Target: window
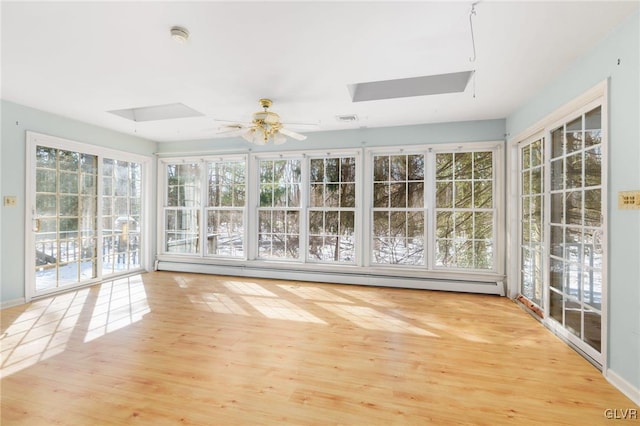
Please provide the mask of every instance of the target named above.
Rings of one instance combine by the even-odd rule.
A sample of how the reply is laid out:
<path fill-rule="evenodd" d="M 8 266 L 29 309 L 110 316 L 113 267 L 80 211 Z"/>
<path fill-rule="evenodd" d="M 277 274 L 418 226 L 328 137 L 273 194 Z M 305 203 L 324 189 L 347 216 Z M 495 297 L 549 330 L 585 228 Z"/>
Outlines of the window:
<path fill-rule="evenodd" d="M 482 151 L 480 152 L 442 152 L 436 154 L 435 168 L 436 187 L 435 208 L 436 212 L 435 227 L 436 246 L 435 261 L 437 267 L 489 270 L 494 268 L 494 243 L 495 239 L 494 226 L 494 203 L 493 188 L 494 180 L 493 151 Z"/>
<path fill-rule="evenodd" d="M 246 190 L 246 168 L 244 160 L 227 160 L 222 159 L 208 163 L 208 202 L 206 210 L 207 237 L 206 254 L 219 256 L 243 258 L 245 253 L 244 244 L 244 213 Z"/>
<path fill-rule="evenodd" d="M 184 164 L 170 164 L 166 166 L 167 180 L 167 207 L 165 207 L 165 251 L 171 253 L 200 254 L 199 239 L 201 197 L 200 184 L 200 163 L 186 163 Z"/>
<path fill-rule="evenodd" d="M 425 192 L 425 159 L 423 153 L 413 155 L 373 155 L 373 173 L 372 246 L 371 263 L 377 264 L 425 265 L 425 219 L 426 211 L 424 198 Z"/>
<path fill-rule="evenodd" d="M 404 267 L 413 276 L 418 271 L 464 271 L 464 279 L 491 280 L 485 273 L 500 274 L 495 257 L 499 247 L 495 225 L 498 220 L 495 181 L 499 147 L 494 143 L 482 143 L 466 151 L 458 147 L 440 145 L 438 152 L 427 146 L 369 148 L 299 153 L 231 155 L 215 158 L 162 160 L 167 200 L 164 219 L 165 230 L 159 256 L 161 260 L 189 263 L 170 256 L 197 257 L 200 264 L 243 265 L 281 268 L 270 262 L 304 264 L 299 270 L 363 273 L 363 268 L 377 269 L 376 273 L 401 275 Z"/>
<path fill-rule="evenodd" d="M 300 258 L 300 223 L 301 201 L 301 159 L 290 159 L 268 160 L 259 160 L 259 174 L 258 241 L 258 258 L 267 259 L 284 259 L 295 260 Z"/>
<path fill-rule="evenodd" d="M 308 225 L 308 257 L 309 261 L 354 263 L 356 246 L 355 235 L 356 177 L 356 160 L 354 156 L 336 157 L 312 158 L 310 163 Z"/>

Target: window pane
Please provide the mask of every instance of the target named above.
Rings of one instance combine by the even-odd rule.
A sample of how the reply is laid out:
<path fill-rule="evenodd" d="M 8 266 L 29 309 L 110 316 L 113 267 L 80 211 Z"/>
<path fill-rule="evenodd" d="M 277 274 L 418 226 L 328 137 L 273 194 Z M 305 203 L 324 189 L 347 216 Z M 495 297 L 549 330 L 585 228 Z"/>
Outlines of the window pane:
<path fill-rule="evenodd" d="M 566 153 L 568 154 L 582 149 L 582 117 L 578 117 L 578 118 L 574 120 L 566 125 L 566 146 L 565 144 Z"/>
<path fill-rule="evenodd" d="M 598 147 L 591 149 L 585 151 L 584 169 L 585 177 L 585 186 L 589 187 L 592 186 L 597 186 L 601 185 L 602 165 L 602 157 L 600 147 Z"/>
<path fill-rule="evenodd" d="M 473 171 L 474 175 L 474 179 L 492 179 L 493 175 L 493 157 L 492 152 L 474 152 L 474 166 Z"/>
<path fill-rule="evenodd" d="M 407 160 L 408 170 L 408 180 L 424 180 L 424 155 L 409 155 Z"/>
<path fill-rule="evenodd" d="M 355 167 L 356 165 L 354 157 L 345 157 L 341 159 L 341 177 L 340 182 L 356 182 L 356 172 Z"/>
<path fill-rule="evenodd" d="M 556 158 L 562 156 L 564 153 L 564 131 L 562 127 L 557 129 L 551 133 L 552 139 L 552 158 Z"/>
<path fill-rule="evenodd" d="M 436 182 L 436 208 L 453 208 L 453 182 Z"/>
<path fill-rule="evenodd" d="M 406 164 L 407 156 L 392 156 L 390 159 L 390 180 L 395 181 L 407 181 L 407 162 Z"/>
<path fill-rule="evenodd" d="M 453 213 L 449 211 L 438 211 L 436 217 L 436 237 L 440 239 L 449 238 L 454 238 L 453 217 Z"/>
<path fill-rule="evenodd" d="M 438 153 L 436 156 L 436 179 L 441 180 L 448 180 L 453 178 L 453 153 Z"/>
<path fill-rule="evenodd" d="M 455 153 L 454 156 L 455 164 L 454 179 L 472 179 L 473 172 L 472 153 Z"/>
<path fill-rule="evenodd" d="M 493 202 L 492 181 L 475 181 L 474 184 L 474 208 L 493 208 Z"/>
<path fill-rule="evenodd" d="M 389 156 L 374 156 L 374 181 L 389 181 Z"/>

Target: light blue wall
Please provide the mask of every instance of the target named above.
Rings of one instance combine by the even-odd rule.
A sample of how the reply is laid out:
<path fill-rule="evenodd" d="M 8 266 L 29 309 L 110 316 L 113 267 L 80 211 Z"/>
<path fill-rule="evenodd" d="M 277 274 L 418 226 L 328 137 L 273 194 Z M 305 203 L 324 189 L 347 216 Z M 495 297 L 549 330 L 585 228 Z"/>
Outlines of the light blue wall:
<path fill-rule="evenodd" d="M 634 387 L 640 390 L 640 210 L 618 210 L 617 205 L 617 192 L 625 190 L 640 190 L 640 14 L 636 13 L 614 31 L 588 54 L 577 62 L 552 84 L 507 119 L 507 132 L 511 135 L 517 134 L 569 101 L 605 79 L 610 78 L 609 95 L 609 115 L 608 234 L 608 333 L 609 337 L 608 356 L 608 367 Z"/>
<path fill-rule="evenodd" d="M 309 137 L 303 141 L 296 141 L 289 139 L 285 144 L 276 146 L 272 144 L 261 146 L 252 145 L 239 137 L 222 139 L 158 143 L 158 153 L 187 152 L 213 152 L 217 150 L 245 150 L 249 149 L 253 152 L 265 152 L 272 151 L 330 149 L 368 147 L 394 145 L 406 145 L 487 141 L 502 141 L 505 137 L 505 119 L 479 121 L 441 123 L 379 128 L 364 128 L 349 130 L 305 133 Z"/>
<path fill-rule="evenodd" d="M 17 196 L 18 203 L 16 207 L 2 207 L 1 225 L 0 290 L 0 303 L 24 298 L 25 262 L 24 256 L 25 200 L 26 130 L 32 131 L 90 144 L 143 155 L 152 155 L 156 149 L 156 143 L 148 140 L 126 135 L 91 125 L 5 101 L 1 101 L 1 168 L 0 177 L 2 196 L 9 195 Z M 151 208 L 150 220 L 155 224 L 155 209 Z M 154 170 L 151 170 L 151 180 L 155 183 Z M 151 206 L 155 206 L 155 190 Z M 155 240 L 151 245 L 155 249 Z"/>

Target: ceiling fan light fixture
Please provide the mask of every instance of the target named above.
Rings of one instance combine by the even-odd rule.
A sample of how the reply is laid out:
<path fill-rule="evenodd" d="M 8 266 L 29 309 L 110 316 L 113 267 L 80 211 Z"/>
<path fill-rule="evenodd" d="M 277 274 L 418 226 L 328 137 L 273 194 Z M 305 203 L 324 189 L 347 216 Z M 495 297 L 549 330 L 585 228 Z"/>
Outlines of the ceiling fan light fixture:
<path fill-rule="evenodd" d="M 248 142 L 253 143 L 254 143 L 253 138 L 255 131 L 255 129 L 253 128 L 249 128 L 247 131 L 243 132 L 240 136 Z"/>
<path fill-rule="evenodd" d="M 292 131 L 285 128 L 280 120 L 280 115 L 267 110 L 272 102 L 268 99 L 260 99 L 260 104 L 264 109 L 253 114 L 252 124 L 247 127 L 240 124 L 226 126 L 235 129 L 247 129 L 235 134 L 238 135 L 248 142 L 257 145 L 265 145 L 270 142 L 279 145 L 286 143 L 288 137 L 297 140 L 305 140 L 306 136 Z"/>
<path fill-rule="evenodd" d="M 286 142 L 286 138 L 283 134 L 278 131 L 273 136 L 273 141 L 275 145 L 280 145 L 285 143 Z"/>

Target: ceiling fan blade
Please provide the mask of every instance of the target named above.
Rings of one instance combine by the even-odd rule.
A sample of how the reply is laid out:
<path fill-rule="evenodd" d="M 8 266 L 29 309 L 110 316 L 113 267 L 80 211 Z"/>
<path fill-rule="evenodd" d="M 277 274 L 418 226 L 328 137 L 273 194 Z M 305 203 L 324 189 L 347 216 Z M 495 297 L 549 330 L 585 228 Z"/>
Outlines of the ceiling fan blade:
<path fill-rule="evenodd" d="M 281 128 L 280 130 L 279 128 L 279 132 L 287 136 L 300 141 L 304 140 L 308 137 L 307 136 L 291 131 L 285 128 Z"/>
<path fill-rule="evenodd" d="M 248 126 L 252 124 L 252 122 L 246 121 L 233 120 L 217 119 L 213 119 L 214 122 L 223 123 L 229 123 L 232 125 L 238 124 L 239 125 L 244 125 Z"/>

